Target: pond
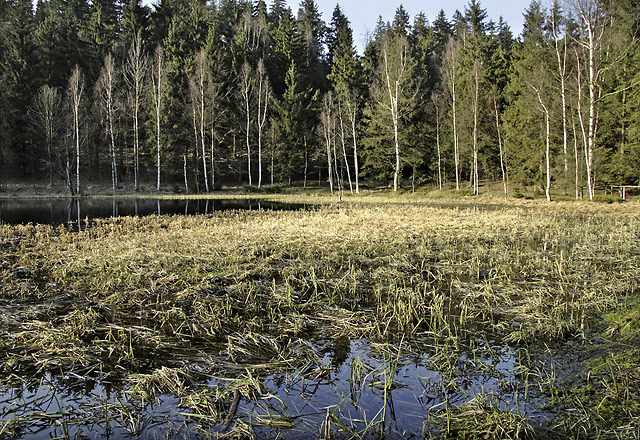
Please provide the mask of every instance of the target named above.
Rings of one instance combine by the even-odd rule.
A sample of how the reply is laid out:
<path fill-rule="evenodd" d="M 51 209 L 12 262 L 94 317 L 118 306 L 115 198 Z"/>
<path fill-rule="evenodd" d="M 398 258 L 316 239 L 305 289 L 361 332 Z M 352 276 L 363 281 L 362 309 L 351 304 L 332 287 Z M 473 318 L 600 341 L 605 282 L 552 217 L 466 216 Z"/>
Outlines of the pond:
<path fill-rule="evenodd" d="M 297 342 L 300 361 L 287 366 L 285 361 L 274 371 L 275 361 L 266 362 L 258 356 L 247 358 L 242 362 L 231 362 L 225 352 L 211 353 L 211 347 L 199 353 L 154 362 L 155 370 L 123 377 L 114 372 L 105 378 L 89 372 L 86 376 L 70 374 L 20 381 L 0 392 L 0 425 L 11 438 L 133 438 L 145 439 L 168 438 L 195 439 L 228 435 L 233 438 L 290 439 L 323 438 L 387 438 L 394 439 L 438 437 L 452 409 L 476 398 L 482 403 L 526 418 L 531 426 L 540 428 L 553 417 L 544 408 L 545 400 L 534 387 L 526 384 L 531 378 L 521 374 L 523 353 L 505 346 L 480 345 L 444 360 L 440 351 L 407 344 L 377 344 L 367 340 L 339 338 L 331 341 Z M 168 360 L 170 365 L 158 366 Z"/>
<path fill-rule="evenodd" d="M 78 224 L 83 225 L 86 220 L 104 218 L 128 216 L 212 214 L 228 210 L 294 210 L 305 209 L 307 205 L 301 204 L 291 204 L 253 199 L 154 199 L 150 198 L 140 199 L 126 198 L 122 199 L 114 198 L 32 198 L 28 199 L 0 199 L 0 222 L 7 224 L 25 224 L 30 223 L 39 224 L 62 225 L 76 229 Z"/>

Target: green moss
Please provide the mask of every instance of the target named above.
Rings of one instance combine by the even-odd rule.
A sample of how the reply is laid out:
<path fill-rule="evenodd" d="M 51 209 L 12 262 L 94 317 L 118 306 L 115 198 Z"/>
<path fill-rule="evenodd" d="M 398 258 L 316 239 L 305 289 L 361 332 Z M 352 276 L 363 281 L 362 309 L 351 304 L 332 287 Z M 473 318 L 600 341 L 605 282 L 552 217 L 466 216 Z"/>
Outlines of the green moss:
<path fill-rule="evenodd" d="M 618 309 L 605 315 L 606 320 L 610 326 L 609 333 L 612 334 L 618 333 L 629 336 L 637 334 L 640 330 L 640 297 L 636 297 L 629 300 Z"/>

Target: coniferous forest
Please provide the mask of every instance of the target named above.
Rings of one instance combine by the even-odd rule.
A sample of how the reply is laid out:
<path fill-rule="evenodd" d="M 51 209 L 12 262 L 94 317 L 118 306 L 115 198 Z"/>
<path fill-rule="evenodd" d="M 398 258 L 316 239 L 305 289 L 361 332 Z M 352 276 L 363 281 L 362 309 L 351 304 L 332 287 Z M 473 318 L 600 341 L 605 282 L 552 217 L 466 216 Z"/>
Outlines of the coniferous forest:
<path fill-rule="evenodd" d="M 619 185 L 637 185 L 640 177 L 640 6 L 637 0 L 572 0 L 565 2 L 532 2 L 524 12 L 524 31 L 516 37 L 502 18 L 492 19 L 479 1 L 473 0 L 450 18 L 442 10 L 436 17 L 410 16 L 401 5 L 390 22 L 380 18 L 361 55 L 357 52 L 349 19 L 337 5 L 331 17 L 322 17 L 314 0 L 303 0 L 295 12 L 283 1 L 243 1 L 161 0 L 149 7 L 136 0 L 37 0 L 0 0 L 0 181 L 33 180 L 65 186 L 70 193 L 80 193 L 87 182 L 106 182 L 114 188 L 149 186 L 180 192 L 209 192 L 224 185 L 264 185 L 320 182 L 334 190 L 357 192 L 363 184 L 383 184 L 397 189 L 427 184 L 479 193 L 485 183 L 499 183 L 506 193 L 521 186 L 535 186 L 550 199 L 552 193 L 592 199 L 596 188 Z"/>

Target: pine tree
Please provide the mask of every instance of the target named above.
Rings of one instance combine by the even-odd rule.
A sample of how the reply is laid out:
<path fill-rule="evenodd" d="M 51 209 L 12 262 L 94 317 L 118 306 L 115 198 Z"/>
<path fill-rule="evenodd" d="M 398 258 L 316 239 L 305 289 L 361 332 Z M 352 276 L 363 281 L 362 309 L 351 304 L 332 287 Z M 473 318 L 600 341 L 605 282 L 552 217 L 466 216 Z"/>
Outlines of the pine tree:
<path fill-rule="evenodd" d="M 280 145 L 278 161 L 280 168 L 280 177 L 290 182 L 302 176 L 300 165 L 305 163 L 305 149 L 304 140 L 301 134 L 307 133 L 313 122 L 310 118 L 310 113 L 317 100 L 318 94 L 299 87 L 300 79 L 295 62 L 291 61 L 285 80 L 285 92 L 280 99 L 274 102 L 278 135 Z"/>
<path fill-rule="evenodd" d="M 507 92 L 508 107 L 505 112 L 506 136 L 511 147 L 509 159 L 513 177 L 526 185 L 537 183 L 542 187 L 545 173 L 546 131 L 545 112 L 540 102 L 541 98 L 549 111 L 552 105 L 548 103 L 548 80 L 546 73 L 553 60 L 544 26 L 546 22 L 546 13 L 539 2 L 533 1 L 525 13 L 525 21 L 521 41 L 514 50 L 513 70 Z"/>
<path fill-rule="evenodd" d="M 433 26 L 434 52 L 441 60 L 443 56 L 447 42 L 452 35 L 452 30 L 451 25 L 447 19 L 444 10 L 441 9 L 438 14 L 436 18 L 433 22 Z"/>
<path fill-rule="evenodd" d="M 40 157 L 32 148 L 31 142 L 26 135 L 29 131 L 29 123 L 26 110 L 33 100 L 33 95 L 37 90 L 38 81 L 36 68 L 36 48 L 33 40 L 34 20 L 31 2 L 27 0 L 17 0 L 7 5 L 8 11 L 0 23 L 0 91 L 2 95 L 4 108 L 0 117 L 0 127 L 4 127 L 6 134 L 0 142 L 5 144 L 1 148 L 8 153 L 7 155 L 16 159 L 15 166 L 24 175 L 28 173 L 33 175 L 37 173 L 34 162 L 30 157 Z"/>

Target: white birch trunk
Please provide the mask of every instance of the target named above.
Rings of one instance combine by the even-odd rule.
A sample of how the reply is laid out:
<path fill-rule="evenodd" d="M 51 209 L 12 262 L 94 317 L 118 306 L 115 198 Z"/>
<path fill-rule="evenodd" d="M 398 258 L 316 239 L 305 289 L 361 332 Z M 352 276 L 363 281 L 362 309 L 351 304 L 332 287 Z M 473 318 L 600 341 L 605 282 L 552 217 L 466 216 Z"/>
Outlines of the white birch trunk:
<path fill-rule="evenodd" d="M 356 111 L 355 105 L 349 110 L 350 116 L 351 124 L 353 147 L 355 182 L 356 187 L 355 190 L 356 193 L 359 194 L 359 168 L 357 148 L 356 120 Z"/>
<path fill-rule="evenodd" d="M 257 87 L 257 113 L 258 143 L 258 188 L 261 188 L 262 182 L 262 134 L 268 113 L 268 105 L 270 94 L 270 88 L 263 61 L 261 59 L 258 64 L 257 73 L 257 78 L 258 82 Z"/>
<path fill-rule="evenodd" d="M 552 22 L 552 30 L 557 61 L 559 78 L 560 78 L 560 90 L 562 102 L 563 143 L 564 163 L 564 171 L 565 183 L 563 186 L 563 193 L 567 194 L 568 174 L 568 138 L 567 115 L 566 79 L 567 38 L 566 34 L 563 40 L 564 47 L 561 51 L 555 12 L 553 12 L 551 16 Z"/>
<path fill-rule="evenodd" d="M 500 162 L 504 193 L 506 198 L 508 195 L 507 181 L 506 179 L 505 164 L 503 148 L 503 144 L 501 132 L 500 125 L 499 113 L 497 103 L 497 99 L 494 92 L 494 105 L 495 115 L 496 127 L 498 138 L 499 146 Z"/>
<path fill-rule="evenodd" d="M 473 128 L 473 185 L 474 195 L 479 195 L 479 183 L 478 160 L 478 129 L 479 107 L 479 70 L 480 68 L 478 60 L 474 64 L 475 94 L 474 93 L 473 115 L 474 119 Z"/>
<path fill-rule="evenodd" d="M 585 163 L 586 167 L 587 181 L 590 200 L 593 198 L 591 187 L 591 162 L 589 157 L 590 149 L 589 139 L 586 132 L 582 111 L 582 80 L 580 60 L 577 50 L 576 52 L 577 68 L 577 86 L 578 90 L 577 105 L 577 111 L 581 129 L 584 147 Z"/>
<path fill-rule="evenodd" d="M 185 188 L 186 194 L 189 194 L 188 180 L 187 175 L 187 157 L 185 153 L 183 156 L 183 172 Z"/>
<path fill-rule="evenodd" d="M 205 64 L 204 66 L 205 61 L 203 59 L 201 67 L 199 90 L 200 92 L 200 136 L 202 153 L 203 169 L 204 178 L 205 186 L 205 190 L 208 194 L 209 190 L 208 173 L 207 167 L 206 152 L 205 125 Z M 204 58 L 204 52 L 202 51 L 202 55 Z"/>
<path fill-rule="evenodd" d="M 148 67 L 148 61 L 144 55 L 142 45 L 141 35 L 138 33 L 130 48 L 127 60 L 125 78 L 129 87 L 130 101 L 132 106 L 132 110 L 134 137 L 134 183 L 135 191 L 139 191 L 139 113 L 140 101 L 143 91 L 143 83 Z"/>
<path fill-rule="evenodd" d="M 443 181 L 442 174 L 442 161 L 441 156 L 440 133 L 440 123 L 439 112 L 437 109 L 436 122 L 436 143 L 437 147 L 438 165 L 438 178 L 439 190 L 442 191 L 442 185 Z"/>
<path fill-rule="evenodd" d="M 155 65 L 151 76 L 153 84 L 154 101 L 156 121 L 156 153 L 157 181 L 156 190 L 160 192 L 161 184 L 161 116 L 162 100 L 164 93 L 164 53 L 161 47 L 158 46 L 155 53 Z"/>
<path fill-rule="evenodd" d="M 389 99 L 389 103 L 388 107 L 391 113 L 394 132 L 394 139 L 396 163 L 394 175 L 394 192 L 398 192 L 400 168 L 399 132 L 398 127 L 399 122 L 398 111 L 398 103 L 399 81 L 398 79 L 394 80 L 393 85 L 390 76 L 390 68 L 388 58 L 388 49 L 387 47 L 383 54 L 384 59 L 385 73 Z"/>
<path fill-rule="evenodd" d="M 80 195 L 80 144 L 79 115 L 79 111 L 83 90 L 83 81 L 81 73 L 78 66 L 76 66 L 72 73 L 69 84 L 69 89 L 71 96 L 72 111 L 74 128 L 74 138 L 76 154 L 76 194 Z"/>
<path fill-rule="evenodd" d="M 340 127 L 340 138 L 343 154 L 344 161 L 350 188 L 350 193 L 353 194 L 353 186 L 351 178 L 350 169 L 347 157 L 346 148 L 345 136 L 345 132 L 343 120 L 343 111 L 341 103 L 341 99 L 338 99 L 338 115 Z"/>

